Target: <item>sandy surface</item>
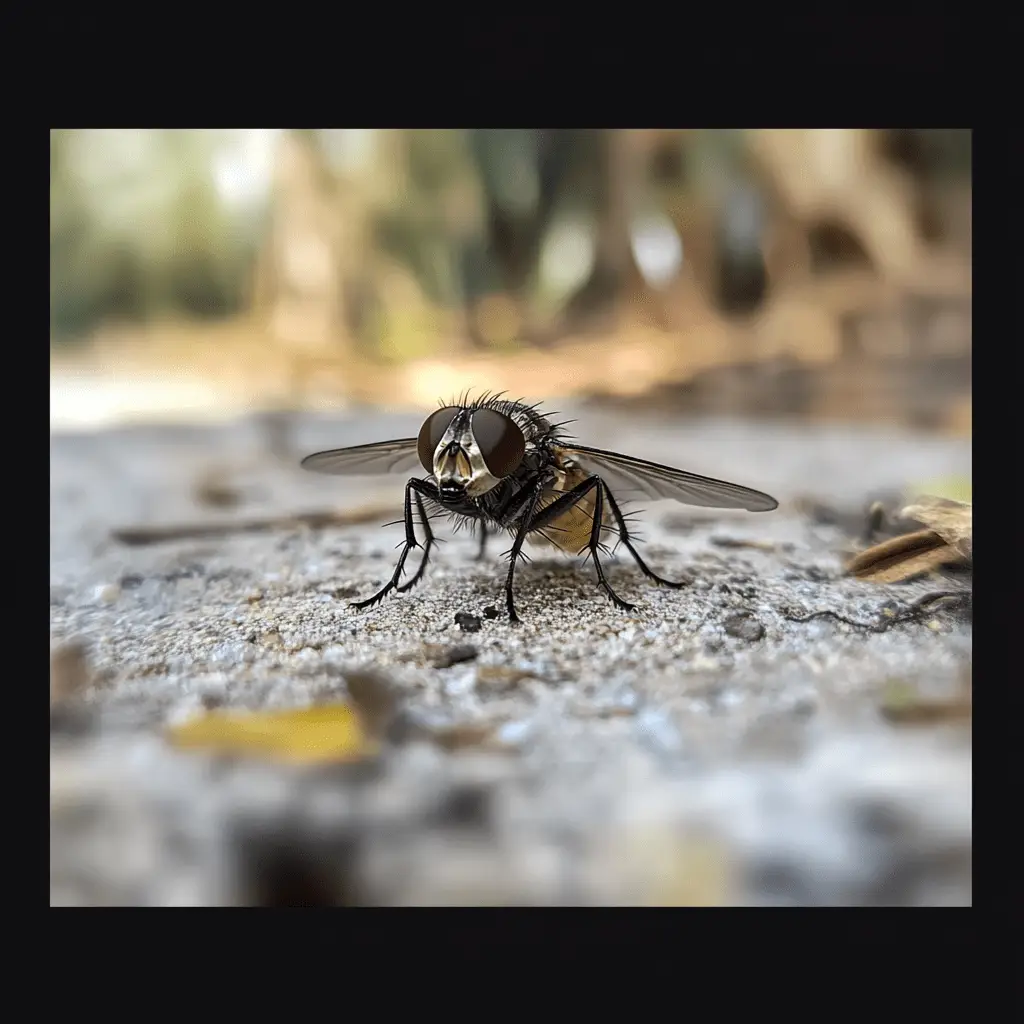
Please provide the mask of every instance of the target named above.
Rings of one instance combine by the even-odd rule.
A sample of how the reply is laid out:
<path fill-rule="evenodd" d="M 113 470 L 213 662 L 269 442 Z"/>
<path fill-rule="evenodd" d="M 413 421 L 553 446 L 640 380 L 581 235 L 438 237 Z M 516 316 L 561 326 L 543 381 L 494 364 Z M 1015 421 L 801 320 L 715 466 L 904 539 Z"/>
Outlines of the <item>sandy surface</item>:
<path fill-rule="evenodd" d="M 503 615 L 501 541 L 477 564 L 473 539 L 449 531 L 422 585 L 367 612 L 353 610 L 347 599 L 372 593 L 390 574 L 402 528 L 371 524 L 325 529 L 280 529 L 129 547 L 110 539 L 115 528 L 241 519 L 323 509 L 401 508 L 401 479 L 350 481 L 307 474 L 267 453 L 264 432 L 252 419 L 226 427 L 142 428 L 51 436 L 51 638 L 86 642 L 93 674 L 77 713 L 51 727 L 51 901 L 55 904 L 197 905 L 253 902 L 581 904 L 652 903 L 965 905 L 970 903 L 971 757 L 969 732 L 961 727 L 896 728 L 879 711 L 894 682 L 940 700 L 955 693 L 971 663 L 971 624 L 949 611 L 873 633 L 824 618 L 798 624 L 786 616 L 831 608 L 856 621 L 877 621 L 885 601 L 907 602 L 919 591 L 841 579 L 841 556 L 850 539 L 839 527 L 812 521 L 794 501 L 808 495 L 855 516 L 869 497 L 937 478 L 970 475 L 970 442 L 856 429 L 713 422 L 650 422 L 561 405 L 581 439 L 768 490 L 782 501 L 779 511 L 761 516 L 651 504 L 643 518 L 644 556 L 663 576 L 694 578 L 682 592 L 652 587 L 623 556 L 608 575 L 636 612 L 618 613 L 595 586 L 592 569 L 539 551 L 518 576 L 519 629 Z M 160 735 L 165 724 L 207 706 L 289 706 L 344 697 L 353 674 L 371 669 L 389 682 L 402 702 L 394 743 L 370 766 L 299 771 L 172 752 Z M 307 417 L 295 425 L 295 454 L 415 432 L 419 418 L 366 413 L 345 418 Z M 213 510 L 196 497 L 201 479 L 234 489 L 239 506 Z M 455 623 L 459 612 L 478 617 L 468 632 Z"/>

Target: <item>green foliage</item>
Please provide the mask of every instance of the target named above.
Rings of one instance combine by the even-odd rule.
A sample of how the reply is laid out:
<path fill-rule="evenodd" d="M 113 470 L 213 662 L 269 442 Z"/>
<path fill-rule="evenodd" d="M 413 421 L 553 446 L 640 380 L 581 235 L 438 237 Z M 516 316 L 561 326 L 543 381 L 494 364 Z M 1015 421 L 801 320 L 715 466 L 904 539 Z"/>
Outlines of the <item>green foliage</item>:
<path fill-rule="evenodd" d="M 251 235 L 239 215 L 228 210 L 215 190 L 211 159 L 223 140 L 217 131 L 163 130 L 53 130 L 50 139 L 50 298 L 51 338 L 60 340 L 83 335 L 104 320 L 140 321 L 164 315 L 182 314 L 198 318 L 221 317 L 241 308 L 252 256 Z"/>

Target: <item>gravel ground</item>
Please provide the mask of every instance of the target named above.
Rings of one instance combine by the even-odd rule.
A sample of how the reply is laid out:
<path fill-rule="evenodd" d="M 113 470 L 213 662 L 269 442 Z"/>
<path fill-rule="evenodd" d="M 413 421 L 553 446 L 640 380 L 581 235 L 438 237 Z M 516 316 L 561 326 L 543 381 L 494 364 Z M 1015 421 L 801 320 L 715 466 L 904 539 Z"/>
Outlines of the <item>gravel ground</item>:
<path fill-rule="evenodd" d="M 855 517 L 871 496 L 940 477 L 971 475 L 970 442 L 843 427 L 652 420 L 562 405 L 580 439 L 765 489 L 781 500 L 780 510 L 763 516 L 651 504 L 643 518 L 644 553 L 656 572 L 694 582 L 682 591 L 654 588 L 625 557 L 612 563 L 608 578 L 637 611 L 618 613 L 595 587 L 592 568 L 540 551 L 518 574 L 519 629 L 503 615 L 501 541 L 477 564 L 473 539 L 449 531 L 422 585 L 367 612 L 353 610 L 347 599 L 369 594 L 389 576 L 402 528 L 379 525 L 400 514 L 402 481 L 321 478 L 296 469 L 297 457 L 317 449 L 416 433 L 417 416 L 304 417 L 294 424 L 295 460 L 274 459 L 256 419 L 221 427 L 123 429 L 51 436 L 51 640 L 88 645 L 90 679 L 51 721 L 51 901 L 54 905 L 521 904 L 970 905 L 971 757 L 969 728 L 952 725 L 907 729 L 890 724 L 879 710 L 894 682 L 938 701 L 955 695 L 971 665 L 971 623 L 946 610 L 878 633 L 822 618 L 798 624 L 791 617 L 829 608 L 859 622 L 877 621 L 886 601 L 908 602 L 921 588 L 883 587 L 840 577 L 847 533 L 808 516 L 795 500 L 807 496 Z M 365 765 L 301 770 L 173 752 L 161 738 L 161 727 L 201 708 L 286 706 L 339 698 L 367 671 L 386 681 L 402 705 L 385 753 Z M 242 532 L 132 547 L 111 539 L 115 528 L 221 522 L 331 508 L 395 510 L 365 525 Z M 236 493 L 235 508 L 211 508 L 211 483 Z"/>

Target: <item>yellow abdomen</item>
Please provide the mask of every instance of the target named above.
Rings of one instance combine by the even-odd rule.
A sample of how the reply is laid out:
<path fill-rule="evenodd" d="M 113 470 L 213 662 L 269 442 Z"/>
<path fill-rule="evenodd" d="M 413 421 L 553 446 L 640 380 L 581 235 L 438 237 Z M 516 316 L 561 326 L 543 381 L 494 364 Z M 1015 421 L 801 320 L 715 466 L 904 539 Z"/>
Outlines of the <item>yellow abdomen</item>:
<path fill-rule="evenodd" d="M 540 531 L 528 534 L 528 541 L 535 546 L 553 546 L 572 555 L 583 551 L 589 544 L 593 521 L 596 490 L 592 490 L 573 506 L 565 511 Z M 564 471 L 559 474 L 555 486 L 559 492 L 569 491 L 587 478 L 579 472 Z M 538 512 L 560 497 L 560 493 L 549 493 L 542 498 Z M 609 514 L 606 506 L 602 517 L 605 524 L 609 523 Z"/>

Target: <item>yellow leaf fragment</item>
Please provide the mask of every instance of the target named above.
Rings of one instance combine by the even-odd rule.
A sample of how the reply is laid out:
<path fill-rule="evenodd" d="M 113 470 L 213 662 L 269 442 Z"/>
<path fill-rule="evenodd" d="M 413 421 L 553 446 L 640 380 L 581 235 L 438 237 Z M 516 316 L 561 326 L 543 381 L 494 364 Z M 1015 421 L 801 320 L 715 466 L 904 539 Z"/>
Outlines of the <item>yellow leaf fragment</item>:
<path fill-rule="evenodd" d="M 376 744 L 368 738 L 356 712 L 346 704 L 332 704 L 305 708 L 255 712 L 224 710 L 201 714 L 170 728 L 168 735 L 170 742 L 180 749 L 205 751 L 211 753 L 242 755 L 299 763 L 345 762 L 362 759 L 376 752 Z"/>

